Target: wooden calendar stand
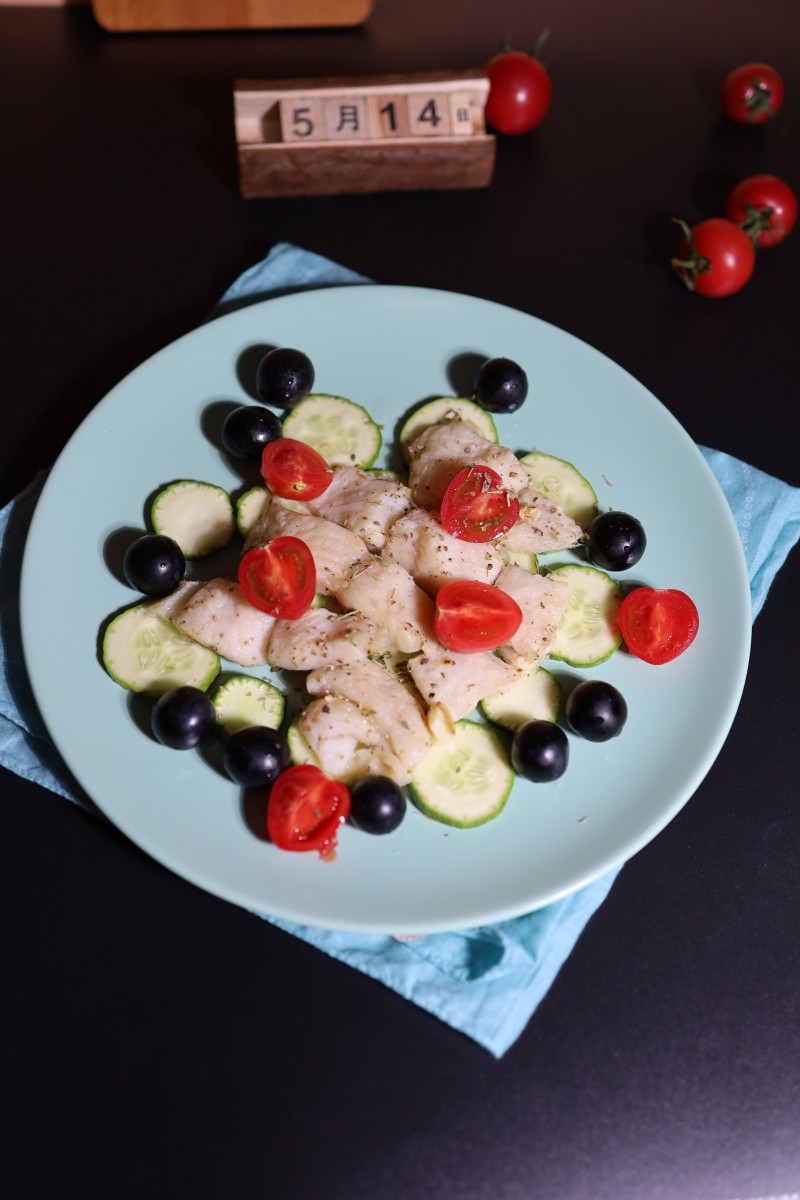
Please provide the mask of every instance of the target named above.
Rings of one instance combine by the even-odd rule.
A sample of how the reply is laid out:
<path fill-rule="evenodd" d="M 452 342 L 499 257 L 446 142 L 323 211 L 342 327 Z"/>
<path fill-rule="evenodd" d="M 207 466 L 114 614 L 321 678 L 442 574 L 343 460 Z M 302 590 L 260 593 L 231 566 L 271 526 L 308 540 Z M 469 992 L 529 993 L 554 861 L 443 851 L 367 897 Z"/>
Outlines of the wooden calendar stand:
<path fill-rule="evenodd" d="M 495 138 L 485 132 L 484 110 L 489 84 L 483 70 L 454 73 L 443 72 L 397 76 L 306 80 L 237 82 L 233 91 L 241 193 L 245 198 L 358 193 L 399 190 L 481 188 L 491 183 L 495 159 Z"/>

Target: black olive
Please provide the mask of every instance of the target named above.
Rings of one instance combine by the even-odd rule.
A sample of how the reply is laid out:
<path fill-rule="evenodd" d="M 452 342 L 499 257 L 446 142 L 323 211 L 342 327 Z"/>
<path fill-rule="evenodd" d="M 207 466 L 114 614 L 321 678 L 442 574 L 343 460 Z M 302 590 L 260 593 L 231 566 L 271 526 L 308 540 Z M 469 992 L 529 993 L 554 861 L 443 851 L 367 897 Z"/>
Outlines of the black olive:
<path fill-rule="evenodd" d="M 522 725 L 515 731 L 511 748 L 511 762 L 515 773 L 534 782 L 550 782 L 560 777 L 567 768 L 569 753 L 568 739 L 562 729 L 551 721 L 543 720 L 530 720 Z"/>
<path fill-rule="evenodd" d="M 501 413 L 510 413 L 516 411 L 525 400 L 528 392 L 528 380 L 525 372 L 518 364 L 507 358 L 493 358 L 483 363 L 477 372 L 474 384 L 474 397 L 476 402 L 487 411 Z"/>
<path fill-rule="evenodd" d="M 635 517 L 623 512 L 611 511 L 599 515 L 593 520 L 587 532 L 586 546 L 588 555 L 591 561 L 603 569 L 617 571 L 626 570 L 638 562 L 642 556 L 646 547 L 646 536 L 641 524 Z"/>
<path fill-rule="evenodd" d="M 137 590 L 151 597 L 166 596 L 175 590 L 184 577 L 185 569 L 185 557 L 179 545 L 170 537 L 160 534 L 146 534 L 139 538 L 128 547 L 123 560 L 123 572 L 128 583 Z"/>
<path fill-rule="evenodd" d="M 204 691 L 189 685 L 183 685 L 172 689 L 161 696 L 153 709 L 151 722 L 154 735 L 160 743 L 169 748 L 179 750 L 191 749 L 197 746 L 215 725 L 215 712 L 213 704 Z"/>
<path fill-rule="evenodd" d="M 266 354 L 257 367 L 256 376 L 256 390 L 259 398 L 263 403 L 285 409 L 292 408 L 310 393 L 315 377 L 314 368 L 309 358 L 301 351 L 290 348 L 276 348 Z"/>

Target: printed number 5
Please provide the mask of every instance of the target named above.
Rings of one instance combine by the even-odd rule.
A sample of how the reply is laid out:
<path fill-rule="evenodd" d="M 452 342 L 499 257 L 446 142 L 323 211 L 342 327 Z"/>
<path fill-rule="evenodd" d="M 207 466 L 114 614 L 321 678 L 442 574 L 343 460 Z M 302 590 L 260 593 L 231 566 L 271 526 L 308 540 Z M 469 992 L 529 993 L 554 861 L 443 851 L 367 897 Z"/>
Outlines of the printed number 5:
<path fill-rule="evenodd" d="M 311 112 L 311 108 L 306 107 L 294 109 L 292 121 L 293 127 L 293 133 L 298 137 L 306 137 L 311 135 L 314 129 L 313 123 L 307 114 Z"/>

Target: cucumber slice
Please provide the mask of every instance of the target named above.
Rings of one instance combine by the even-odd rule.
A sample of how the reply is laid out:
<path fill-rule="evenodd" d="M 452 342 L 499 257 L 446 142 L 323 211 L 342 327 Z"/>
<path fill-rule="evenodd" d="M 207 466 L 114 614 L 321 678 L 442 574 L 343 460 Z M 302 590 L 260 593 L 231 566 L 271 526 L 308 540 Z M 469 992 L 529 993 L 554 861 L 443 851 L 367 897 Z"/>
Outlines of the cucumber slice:
<path fill-rule="evenodd" d="M 538 573 L 538 559 L 535 553 L 523 551 L 511 551 L 502 545 L 498 545 L 497 548 L 504 562 L 508 565 L 516 565 L 533 574 Z"/>
<path fill-rule="evenodd" d="M 332 612 L 341 612 L 341 607 L 333 597 L 326 594 L 317 592 L 314 596 L 310 608 L 322 608 Z"/>
<path fill-rule="evenodd" d="M 253 529 L 262 515 L 270 497 L 270 492 L 266 487 L 259 485 L 251 488 L 240 496 L 236 502 L 235 511 L 235 518 L 238 531 L 242 537 L 246 537 Z"/>
<path fill-rule="evenodd" d="M 378 479 L 396 482 L 407 483 L 407 478 L 392 470 L 385 468 L 375 467 L 371 467 L 366 469 L 373 476 Z"/>
<path fill-rule="evenodd" d="M 236 675 L 228 678 L 217 688 L 212 698 L 217 721 L 227 735 L 240 729 L 252 726 L 264 726 L 276 730 L 280 728 L 284 717 L 286 702 L 283 692 L 266 681 L 255 677 L 244 675 Z"/>
<path fill-rule="evenodd" d="M 497 428 L 491 415 L 471 399 L 442 397 L 428 401 L 412 411 L 400 429 L 398 439 L 403 458 L 407 459 L 407 447 L 428 428 L 445 420 L 457 418 L 470 424 L 486 439 L 494 442 L 498 441 Z"/>
<path fill-rule="evenodd" d="M 558 457 L 538 452 L 533 452 L 520 458 L 534 489 L 561 507 L 565 513 L 585 530 L 597 514 L 598 508 L 597 496 L 591 484 L 572 464 Z"/>
<path fill-rule="evenodd" d="M 221 660 L 215 652 L 189 639 L 162 617 L 153 611 L 151 604 L 139 604 L 121 613 L 111 621 L 105 632 L 102 645 L 102 660 L 107 673 L 120 685 L 133 692 L 146 692 L 157 696 L 180 685 L 191 685 L 206 691 L 219 673 Z"/>
<path fill-rule="evenodd" d="M 550 571 L 551 577 L 565 581 L 569 586 L 569 601 L 548 656 L 563 661 L 573 666 L 584 667 L 596 665 L 604 661 L 619 648 L 622 639 L 617 622 L 617 615 L 623 596 L 621 585 L 604 572 L 592 567 L 569 564 Z"/>
<path fill-rule="evenodd" d="M 318 758 L 309 745 L 298 725 L 296 718 L 289 726 L 286 732 L 287 741 L 292 761 L 296 765 L 311 764 L 316 766 L 320 765 Z"/>
<path fill-rule="evenodd" d="M 220 486 L 194 480 L 178 480 L 157 493 L 151 507 L 151 522 L 155 532 L 169 536 L 178 543 L 187 559 L 206 557 L 226 545 L 233 537 L 236 527 L 233 505 L 229 494 Z"/>
<path fill-rule="evenodd" d="M 544 668 L 538 667 L 508 690 L 485 698 L 479 703 L 479 708 L 487 719 L 512 731 L 531 720 L 556 721 L 561 701 L 561 688 L 555 677 Z"/>
<path fill-rule="evenodd" d="M 330 465 L 351 465 L 367 469 L 375 462 L 382 445 L 382 431 L 362 406 L 342 397 L 323 394 L 312 394 L 297 404 L 283 420 L 283 436 L 304 442 L 318 451 Z"/>
<path fill-rule="evenodd" d="M 414 769 L 409 789 L 412 799 L 420 810 L 437 821 L 462 828 L 474 827 L 485 823 L 497 816 L 505 805 L 513 786 L 514 774 L 502 741 L 498 733 L 484 725 L 465 719 L 456 722 L 454 734 L 437 742 Z"/>

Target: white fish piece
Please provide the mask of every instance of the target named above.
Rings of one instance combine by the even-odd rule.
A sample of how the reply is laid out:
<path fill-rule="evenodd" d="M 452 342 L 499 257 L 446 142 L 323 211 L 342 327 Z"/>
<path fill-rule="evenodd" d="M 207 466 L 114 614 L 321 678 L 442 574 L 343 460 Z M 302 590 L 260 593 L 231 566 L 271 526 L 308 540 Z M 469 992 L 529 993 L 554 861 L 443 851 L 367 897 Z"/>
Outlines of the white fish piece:
<path fill-rule="evenodd" d="M 209 581 L 196 588 L 183 606 L 175 610 L 170 620 L 185 634 L 197 642 L 215 651 L 226 659 L 243 666 L 259 666 L 267 663 L 270 638 L 276 619 L 256 609 L 245 599 L 237 582 L 222 578 Z"/>
<path fill-rule="evenodd" d="M 407 687 L 379 665 L 368 659 L 350 666 L 329 667 L 312 671 L 306 679 L 307 689 L 312 696 L 339 696 L 358 706 L 362 712 L 374 725 L 376 741 L 373 747 L 376 756 L 387 762 L 396 758 L 409 773 L 431 746 L 432 739 L 425 722 L 421 703 Z"/>
<path fill-rule="evenodd" d="M 384 561 L 394 563 L 404 568 L 423 590 L 433 595 L 446 583 L 458 579 L 468 579 L 492 584 L 506 564 L 498 550 L 490 543 L 476 543 L 459 540 L 448 533 L 433 514 L 418 507 L 395 522 L 389 531 L 381 557 Z"/>
<path fill-rule="evenodd" d="M 490 467 L 500 476 L 507 491 L 516 496 L 529 482 L 527 471 L 512 451 L 485 438 L 467 423 L 457 419 L 430 426 L 412 443 L 408 450 L 410 462 L 409 485 L 414 503 L 426 509 L 438 509 L 445 491 L 453 477 L 465 467 L 478 464 Z"/>
<path fill-rule="evenodd" d="M 505 567 L 495 585 L 513 598 L 522 609 L 523 619 L 518 631 L 508 643 L 500 647 L 497 653 L 507 662 L 527 670 L 541 662 L 546 656 L 554 640 L 560 622 L 566 610 L 569 597 L 569 588 L 565 581 L 529 572 L 515 565 Z"/>
<path fill-rule="evenodd" d="M 391 648 L 388 633 L 374 621 L 356 612 L 336 613 L 323 608 L 312 608 L 298 618 L 290 620 L 278 619 L 272 631 L 269 647 L 269 663 L 273 668 L 306 671 L 329 665 L 341 665 L 359 661 L 371 654 L 380 654 Z"/>
<path fill-rule="evenodd" d="M 384 546 L 387 530 L 394 521 L 410 509 L 412 504 L 410 489 L 402 482 L 380 478 L 369 472 L 353 466 L 338 466 L 333 469 L 332 482 L 321 496 L 306 503 L 310 512 L 334 522 L 358 535 L 371 550 L 379 550 Z"/>
<path fill-rule="evenodd" d="M 356 610 L 380 624 L 386 630 L 391 646 L 404 653 L 414 653 L 424 648 L 434 637 L 434 603 L 430 596 L 420 588 L 409 572 L 399 565 L 376 558 L 365 567 L 356 568 L 349 579 L 335 591 L 335 598 L 345 610 Z"/>
<path fill-rule="evenodd" d="M 311 700 L 298 719 L 298 728 L 322 769 L 327 773 L 348 783 L 369 774 L 386 774 L 402 786 L 410 781 L 410 772 L 386 745 L 378 725 L 357 703 L 343 697 L 325 695 Z"/>
<path fill-rule="evenodd" d="M 191 598 L 203 585 L 202 581 L 182 580 L 172 593 L 153 602 L 151 606 L 151 611 L 155 612 L 167 621 L 173 621 L 174 617 L 188 602 Z"/>
<path fill-rule="evenodd" d="M 508 532 L 500 536 L 495 543 L 512 551 L 538 554 L 574 547 L 583 538 L 583 530 L 561 507 L 527 486 L 519 493 L 520 509 L 519 518 Z"/>
<path fill-rule="evenodd" d="M 363 540 L 354 533 L 322 517 L 295 511 L 285 506 L 276 497 L 268 506 L 265 512 L 245 542 L 245 550 L 268 543 L 279 536 L 291 536 L 300 539 L 308 546 L 315 563 L 317 579 L 316 591 L 330 595 L 348 578 L 355 565 L 370 562 L 370 553 Z"/>
<path fill-rule="evenodd" d="M 425 703 L 432 707 L 438 706 L 445 710 L 453 722 L 469 714 L 484 697 L 501 692 L 519 682 L 523 674 L 521 670 L 497 657 L 494 653 L 485 651 L 471 654 L 453 652 L 441 647 L 408 659 L 407 669 Z"/>

